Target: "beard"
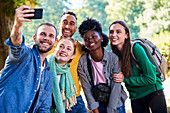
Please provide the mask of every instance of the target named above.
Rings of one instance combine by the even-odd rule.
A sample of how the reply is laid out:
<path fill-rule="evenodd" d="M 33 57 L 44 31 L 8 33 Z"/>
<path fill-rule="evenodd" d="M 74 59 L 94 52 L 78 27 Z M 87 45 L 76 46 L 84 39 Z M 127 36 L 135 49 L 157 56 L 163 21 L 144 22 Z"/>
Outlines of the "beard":
<path fill-rule="evenodd" d="M 45 50 L 42 49 L 41 46 L 37 45 L 38 49 L 39 52 L 42 53 L 46 53 L 50 51 L 53 47 L 52 46 L 48 48 Z"/>
<path fill-rule="evenodd" d="M 49 42 L 50 47 L 48 48 L 43 49 L 43 47 L 39 44 L 44 42 L 42 41 L 38 42 L 36 39 L 36 42 L 35 42 L 38 48 L 38 51 L 41 53 L 46 53 L 50 51 L 53 47 L 54 46 L 50 43 Z"/>

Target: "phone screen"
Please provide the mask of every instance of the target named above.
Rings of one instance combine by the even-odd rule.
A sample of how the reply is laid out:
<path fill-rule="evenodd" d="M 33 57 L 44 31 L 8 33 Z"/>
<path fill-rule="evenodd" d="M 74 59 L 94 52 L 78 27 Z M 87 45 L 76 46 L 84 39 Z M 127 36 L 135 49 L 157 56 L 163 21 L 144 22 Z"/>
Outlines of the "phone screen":
<path fill-rule="evenodd" d="M 24 18 L 31 19 L 42 19 L 43 15 L 43 9 L 35 9 L 34 8 L 35 12 L 27 13 L 25 14 L 34 14 L 34 16 L 32 17 L 26 17 Z M 30 9 L 26 9 L 24 10 L 28 10 Z"/>

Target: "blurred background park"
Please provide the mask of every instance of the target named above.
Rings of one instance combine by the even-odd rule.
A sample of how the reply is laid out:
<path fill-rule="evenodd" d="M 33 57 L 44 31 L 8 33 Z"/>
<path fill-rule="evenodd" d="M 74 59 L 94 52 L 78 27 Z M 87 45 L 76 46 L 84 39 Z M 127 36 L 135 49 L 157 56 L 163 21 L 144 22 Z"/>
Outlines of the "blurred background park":
<path fill-rule="evenodd" d="M 163 82 L 165 90 L 168 106 L 170 106 L 170 96 L 167 95 L 170 94 L 170 79 L 168 78 L 170 75 L 170 17 L 170 4 L 169 0 L 0 0 L 0 69 L 2 69 L 4 65 L 5 60 L 8 54 L 8 47 L 4 45 L 4 41 L 9 37 L 13 24 L 14 20 L 15 9 L 22 5 L 26 5 L 32 8 L 43 8 L 43 18 L 38 20 L 34 20 L 30 23 L 24 23 L 22 29 L 23 33 L 26 38 L 26 43 L 28 44 L 33 43 L 32 37 L 35 33 L 37 26 L 41 23 L 45 22 L 49 22 L 53 24 L 58 28 L 61 16 L 64 11 L 70 10 L 76 13 L 78 19 L 77 24 L 78 28 L 82 21 L 88 17 L 93 18 L 99 21 L 103 28 L 103 32 L 108 35 L 109 31 L 109 26 L 113 21 L 118 20 L 122 20 L 127 23 L 130 29 L 132 39 L 141 38 L 146 38 L 152 41 L 161 51 L 165 56 L 168 62 L 167 81 Z M 79 35 L 78 31 L 72 36 L 76 39 L 82 42 L 82 40 Z M 125 105 L 130 106 L 129 100 Z M 110 50 L 110 46 L 107 46 L 106 49 Z"/>

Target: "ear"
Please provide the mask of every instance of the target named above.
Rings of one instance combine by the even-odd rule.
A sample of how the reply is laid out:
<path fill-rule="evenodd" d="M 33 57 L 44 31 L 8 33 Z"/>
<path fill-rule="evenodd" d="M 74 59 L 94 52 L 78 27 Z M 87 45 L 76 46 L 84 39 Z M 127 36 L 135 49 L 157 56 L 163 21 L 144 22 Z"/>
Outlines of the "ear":
<path fill-rule="evenodd" d="M 76 55 L 72 55 L 71 59 L 73 59 L 75 56 Z"/>
<path fill-rule="evenodd" d="M 101 42 L 103 42 L 103 36 L 101 36 Z"/>
<path fill-rule="evenodd" d="M 125 39 L 128 39 L 129 34 L 127 32 L 125 35 Z"/>
<path fill-rule="evenodd" d="M 36 39 L 36 35 L 34 35 L 33 37 L 34 43 Z"/>
<path fill-rule="evenodd" d="M 75 30 L 76 33 L 77 28 L 77 24 Z"/>
<path fill-rule="evenodd" d="M 60 21 L 58 28 L 60 29 L 61 25 L 61 23 Z"/>

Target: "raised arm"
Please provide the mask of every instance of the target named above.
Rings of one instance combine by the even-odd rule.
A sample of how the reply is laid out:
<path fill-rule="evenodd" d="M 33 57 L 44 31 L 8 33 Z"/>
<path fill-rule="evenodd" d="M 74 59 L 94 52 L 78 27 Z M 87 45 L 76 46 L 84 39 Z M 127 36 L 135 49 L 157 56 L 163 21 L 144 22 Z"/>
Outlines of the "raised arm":
<path fill-rule="evenodd" d="M 31 17 L 35 15 L 33 14 L 26 14 L 24 13 L 34 12 L 34 10 L 23 10 L 26 9 L 31 9 L 27 6 L 22 6 L 18 8 L 15 10 L 15 19 L 13 27 L 11 33 L 11 39 L 12 43 L 14 46 L 18 46 L 21 45 L 21 44 L 23 40 L 21 32 L 21 27 L 23 23 L 24 22 L 30 22 L 33 20 L 24 18 L 27 17 Z"/>

